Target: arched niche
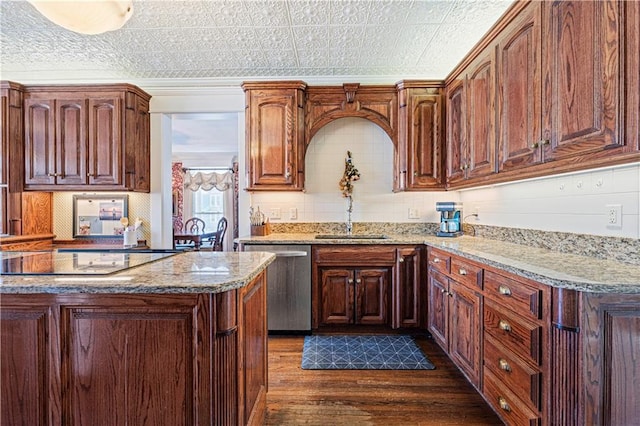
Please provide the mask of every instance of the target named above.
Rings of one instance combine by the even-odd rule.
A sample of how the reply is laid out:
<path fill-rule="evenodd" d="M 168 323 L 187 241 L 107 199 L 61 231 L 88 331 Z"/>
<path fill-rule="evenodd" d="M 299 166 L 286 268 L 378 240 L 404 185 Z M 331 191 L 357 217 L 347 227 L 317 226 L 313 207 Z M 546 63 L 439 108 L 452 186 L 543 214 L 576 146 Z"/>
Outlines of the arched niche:
<path fill-rule="evenodd" d="M 305 134 L 305 152 L 311 141 L 320 128 L 337 119 L 352 117 L 365 119 L 374 123 L 386 132 L 393 144 L 396 152 L 398 148 L 398 99 L 396 85 L 362 86 L 357 83 L 349 83 L 341 86 L 308 86 L 306 91 Z"/>

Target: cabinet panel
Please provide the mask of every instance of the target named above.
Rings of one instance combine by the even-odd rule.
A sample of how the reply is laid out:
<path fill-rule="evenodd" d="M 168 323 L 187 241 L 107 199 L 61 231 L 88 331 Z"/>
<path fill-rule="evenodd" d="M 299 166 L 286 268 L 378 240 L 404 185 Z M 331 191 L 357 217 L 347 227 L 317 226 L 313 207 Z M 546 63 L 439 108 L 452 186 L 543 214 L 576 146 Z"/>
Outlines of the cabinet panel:
<path fill-rule="evenodd" d="M 242 88 L 246 91 L 247 147 L 247 164 L 249 169 L 248 190 L 302 190 L 304 183 L 304 89 L 306 85 L 301 82 L 275 82 L 271 83 L 244 83 Z"/>
<path fill-rule="evenodd" d="M 446 102 L 447 116 L 447 124 L 446 129 L 447 133 L 446 144 L 446 178 L 447 184 L 454 185 L 465 178 L 465 170 L 463 167 L 465 160 L 464 154 L 467 150 L 466 124 L 465 119 L 466 115 L 465 88 L 463 80 L 458 80 L 447 88 Z"/>
<path fill-rule="evenodd" d="M 155 308 L 138 308 L 128 307 L 126 311 L 112 308 L 85 308 L 69 307 L 62 310 L 62 338 L 69 344 L 63 349 L 62 362 L 69 367 L 62 374 L 63 385 L 72 392 L 64 395 L 64 407 L 68 407 L 66 418 L 77 424 L 96 424 L 108 419 L 115 424 L 134 424 L 144 419 L 152 424 L 165 424 L 186 425 L 195 423 L 193 405 L 195 394 L 194 362 L 196 358 L 193 329 L 195 325 L 192 308 L 175 309 L 172 314 Z M 129 342 L 148 342 L 148 346 Z"/>
<path fill-rule="evenodd" d="M 383 325 L 388 323 L 389 301 L 388 297 L 389 291 L 389 285 L 391 281 L 389 268 L 381 268 L 379 269 L 366 269 L 355 271 L 356 306 L 355 321 L 358 324 L 374 325 L 373 324 Z"/>
<path fill-rule="evenodd" d="M 122 137 L 121 133 L 122 126 L 121 111 L 122 107 L 120 98 L 103 98 L 89 99 L 89 154 L 88 158 L 89 166 L 89 183 L 99 185 L 122 185 Z"/>
<path fill-rule="evenodd" d="M 472 384 L 479 387 L 482 364 L 480 347 L 482 329 L 481 315 L 481 295 L 468 289 L 450 279 L 449 317 L 449 354 L 452 359 L 466 374 Z"/>
<path fill-rule="evenodd" d="M 346 269 L 329 269 L 321 268 L 320 273 L 321 298 L 320 309 L 321 309 L 320 318 L 321 325 L 328 324 L 352 324 L 354 321 L 354 310 L 353 271 Z"/>
<path fill-rule="evenodd" d="M 449 287 L 448 278 L 432 269 L 430 272 L 428 282 L 428 327 L 434 340 L 446 351 L 448 351 L 449 316 L 448 287 Z"/>
<path fill-rule="evenodd" d="M 49 185 L 55 183 L 56 164 L 55 151 L 55 136 L 56 132 L 54 112 L 55 105 L 55 101 L 51 100 L 25 99 L 25 184 L 42 184 Z"/>
<path fill-rule="evenodd" d="M 620 135 L 621 106 L 625 98 L 620 81 L 623 49 L 620 40 L 622 10 L 626 2 L 612 1 L 585 2 L 580 1 L 545 2 L 545 21 L 548 25 L 549 36 L 545 38 L 545 71 L 544 138 L 550 140 L 550 144 L 544 148 L 544 161 L 556 160 L 611 148 L 622 147 L 625 141 Z"/>
<path fill-rule="evenodd" d="M 4 305 L 0 311 L 0 360 L 2 383 L 0 391 L 0 423 L 4 425 L 18 424 L 31 425 L 42 425 L 49 424 L 49 410 L 53 408 L 49 404 L 49 387 L 52 375 L 49 352 L 51 343 L 49 339 L 55 338 L 49 333 L 50 313 L 48 307 L 14 307 L 10 304 Z"/>
<path fill-rule="evenodd" d="M 466 92 L 468 107 L 466 118 L 468 122 L 468 147 L 467 160 L 464 166 L 467 170 L 467 178 L 484 176 L 495 172 L 495 145 L 496 141 L 495 130 L 495 64 L 493 50 L 489 49 L 472 67 L 467 75 Z"/>
<path fill-rule="evenodd" d="M 56 159 L 56 184 L 75 185 L 81 185 L 87 183 L 87 112 L 86 101 L 81 98 L 76 99 L 61 99 L 55 101 L 56 133 L 55 155 Z"/>
<path fill-rule="evenodd" d="M 422 269 L 423 248 L 400 248 L 397 252 L 398 261 L 396 267 L 397 272 L 395 277 L 393 294 L 394 300 L 394 328 L 407 327 L 424 327 L 424 316 L 422 312 L 426 307 L 426 289 L 422 285 Z"/>
<path fill-rule="evenodd" d="M 542 162 L 540 145 L 542 136 L 542 120 L 541 103 L 542 99 L 541 68 L 542 64 L 541 53 L 541 22 L 542 2 L 532 2 L 519 18 L 507 27 L 497 46 L 498 89 L 498 126 L 499 171 L 507 171 Z"/>

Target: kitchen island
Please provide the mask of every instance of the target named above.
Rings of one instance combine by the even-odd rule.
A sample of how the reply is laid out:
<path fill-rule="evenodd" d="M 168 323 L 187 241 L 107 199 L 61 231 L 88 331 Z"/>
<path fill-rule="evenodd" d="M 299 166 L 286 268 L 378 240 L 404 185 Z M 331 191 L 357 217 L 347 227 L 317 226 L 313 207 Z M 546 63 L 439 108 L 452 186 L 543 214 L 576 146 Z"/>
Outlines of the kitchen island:
<path fill-rule="evenodd" d="M 1 424 L 139 424 L 172 425 L 262 424 L 266 413 L 267 367 L 266 292 L 266 268 L 275 257 L 268 253 L 187 252 L 154 259 L 138 266 L 107 274 L 2 275 L 0 284 L 1 368 Z M 49 251 L 52 263 L 63 254 Z M 17 254 L 2 254 L 3 261 Z"/>

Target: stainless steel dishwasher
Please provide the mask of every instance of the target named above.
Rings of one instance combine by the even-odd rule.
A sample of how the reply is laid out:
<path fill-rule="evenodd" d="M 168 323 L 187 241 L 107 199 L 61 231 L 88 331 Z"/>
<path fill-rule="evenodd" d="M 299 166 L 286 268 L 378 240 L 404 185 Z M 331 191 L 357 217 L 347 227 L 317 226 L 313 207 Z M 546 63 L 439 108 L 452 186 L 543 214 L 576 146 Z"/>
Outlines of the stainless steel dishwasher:
<path fill-rule="evenodd" d="M 286 332 L 305 333 L 310 333 L 311 329 L 311 245 L 251 244 L 244 243 L 243 251 L 262 251 L 275 253 L 276 259 L 267 269 L 267 307 L 268 331 L 276 333 Z"/>

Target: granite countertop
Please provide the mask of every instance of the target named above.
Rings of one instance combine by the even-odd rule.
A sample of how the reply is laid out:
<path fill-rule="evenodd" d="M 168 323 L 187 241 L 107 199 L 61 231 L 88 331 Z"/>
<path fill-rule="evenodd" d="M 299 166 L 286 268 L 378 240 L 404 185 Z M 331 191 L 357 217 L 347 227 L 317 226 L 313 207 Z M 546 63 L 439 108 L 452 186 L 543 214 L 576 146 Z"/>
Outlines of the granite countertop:
<path fill-rule="evenodd" d="M 127 293 L 131 294 L 186 293 L 215 293 L 228 291 L 245 286 L 271 263 L 275 258 L 275 254 L 260 252 L 234 253 L 230 252 L 209 252 L 201 251 L 181 253 L 115 273 L 103 276 L 99 275 L 88 276 L 80 275 L 6 275 L 0 276 L 0 294 L 41 293 Z"/>
<path fill-rule="evenodd" d="M 237 240 L 243 244 L 400 244 L 424 244 L 507 271 L 516 275 L 531 279 L 554 287 L 572 289 L 580 291 L 604 293 L 640 293 L 640 266 L 609 260 L 600 259 L 527 246 L 503 241 L 467 236 L 455 238 L 439 238 L 432 235 L 388 235 L 387 239 L 379 240 L 367 239 L 337 240 L 315 239 L 315 234 L 272 234 L 267 236 L 257 237 L 245 237 Z"/>

